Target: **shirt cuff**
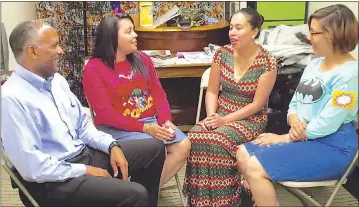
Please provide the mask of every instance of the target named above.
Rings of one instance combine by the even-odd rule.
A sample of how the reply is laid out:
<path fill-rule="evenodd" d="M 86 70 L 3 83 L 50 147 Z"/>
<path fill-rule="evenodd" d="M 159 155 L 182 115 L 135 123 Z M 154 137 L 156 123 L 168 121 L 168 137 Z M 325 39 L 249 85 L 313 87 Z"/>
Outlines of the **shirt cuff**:
<path fill-rule="evenodd" d="M 316 137 L 311 133 L 307 131 L 309 130 L 306 130 L 306 134 L 307 140 L 315 139 Z"/>
<path fill-rule="evenodd" d="M 113 142 L 117 140 L 113 139 L 111 135 L 107 134 L 105 134 L 103 138 L 97 145 L 98 149 L 107 154 L 109 154 L 109 153 L 108 149 L 110 145 Z"/>
<path fill-rule="evenodd" d="M 85 164 L 71 163 L 71 177 L 74 178 L 79 177 L 85 175 L 86 171 L 86 166 Z"/>
<path fill-rule="evenodd" d="M 289 120 L 289 116 L 293 114 L 296 114 L 296 111 L 288 111 L 287 116 L 287 123 L 290 127 Z"/>

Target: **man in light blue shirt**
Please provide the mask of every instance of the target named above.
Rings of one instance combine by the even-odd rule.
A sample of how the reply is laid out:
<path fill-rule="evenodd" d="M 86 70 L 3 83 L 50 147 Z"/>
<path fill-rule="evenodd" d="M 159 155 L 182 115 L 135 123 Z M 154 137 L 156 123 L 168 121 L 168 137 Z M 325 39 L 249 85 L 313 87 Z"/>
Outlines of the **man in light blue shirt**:
<path fill-rule="evenodd" d="M 17 61 L 16 70 L 2 87 L 1 100 L 1 136 L 5 154 L 16 170 L 23 179 L 26 187 L 41 206 L 152 206 L 157 206 L 159 182 L 165 156 L 164 143 L 158 140 L 152 139 L 118 142 L 109 135 L 96 129 L 83 109 L 79 101 L 71 91 L 67 82 L 58 72 L 58 62 L 60 57 L 64 52 L 59 44 L 59 37 L 54 28 L 39 21 L 28 21 L 18 25 L 10 35 L 9 41 L 12 50 Z M 24 203 L 28 202 L 20 191 L 20 196 Z M 126 180 L 130 174 L 132 182 Z"/>

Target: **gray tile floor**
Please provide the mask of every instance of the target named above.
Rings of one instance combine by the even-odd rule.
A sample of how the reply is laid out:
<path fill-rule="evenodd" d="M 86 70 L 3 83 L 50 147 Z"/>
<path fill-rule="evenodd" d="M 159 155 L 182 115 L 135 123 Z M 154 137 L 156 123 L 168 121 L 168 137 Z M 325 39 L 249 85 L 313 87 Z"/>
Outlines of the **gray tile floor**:
<path fill-rule="evenodd" d="M 2 169 L 1 184 L 1 206 L 23 206 L 19 198 L 17 190 L 12 189 L 11 186 L 9 176 Z M 164 186 L 166 189 L 161 191 L 159 199 L 159 206 L 180 206 L 181 204 L 180 198 L 176 187 L 175 180 L 173 179 Z M 334 200 L 331 206 L 358 206 L 358 201 L 352 196 L 343 188 L 341 188 Z M 280 186 L 276 186 L 277 193 L 279 202 L 281 206 L 301 206 L 301 203 L 297 199 L 282 188 Z M 313 198 L 323 204 L 328 199 L 331 188 L 312 188 L 307 191 L 312 193 Z M 180 179 L 183 183 L 184 171 L 185 168 L 182 168 L 179 174 Z"/>

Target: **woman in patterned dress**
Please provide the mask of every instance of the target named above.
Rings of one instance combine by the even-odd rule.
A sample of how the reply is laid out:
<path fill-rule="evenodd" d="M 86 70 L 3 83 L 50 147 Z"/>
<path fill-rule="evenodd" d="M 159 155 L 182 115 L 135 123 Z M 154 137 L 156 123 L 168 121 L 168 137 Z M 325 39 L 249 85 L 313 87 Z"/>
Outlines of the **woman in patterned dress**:
<path fill-rule="evenodd" d="M 277 73 L 277 61 L 275 57 L 263 48 L 255 43 L 255 39 L 259 36 L 260 28 L 263 22 L 263 17 L 252 8 L 244 8 L 233 15 L 230 22 L 229 38 L 232 44 L 221 47 L 216 53 L 211 68 L 208 90 L 206 94 L 206 107 L 207 117 L 190 130 L 188 137 L 192 143 L 192 147 L 186 170 L 184 189 L 184 193 L 188 198 L 188 206 L 238 206 L 242 203 L 240 197 L 241 191 L 240 175 L 236 162 L 236 153 L 238 145 L 253 140 L 266 129 L 267 119 L 267 101 L 275 82 Z M 221 84 L 223 90 L 219 94 Z"/>

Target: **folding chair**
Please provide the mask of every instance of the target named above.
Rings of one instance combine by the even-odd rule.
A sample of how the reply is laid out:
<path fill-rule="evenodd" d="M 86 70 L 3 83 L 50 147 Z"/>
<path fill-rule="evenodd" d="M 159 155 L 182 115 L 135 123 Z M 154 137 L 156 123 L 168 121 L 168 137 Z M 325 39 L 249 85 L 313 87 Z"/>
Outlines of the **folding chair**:
<path fill-rule="evenodd" d="M 185 203 L 182 192 L 181 185 L 178 174 L 177 172 L 175 176 L 176 183 L 179 193 L 181 201 L 183 206 L 185 206 Z M 86 99 L 88 103 L 90 113 L 92 120 L 93 122 L 96 115 L 92 108 L 91 107 L 89 103 L 87 97 Z M 163 190 L 165 190 L 164 188 Z"/>
<path fill-rule="evenodd" d="M 325 205 L 326 207 L 331 205 L 332 202 L 339 189 L 342 185 L 343 184 L 345 184 L 346 180 L 347 177 L 354 168 L 358 159 L 358 150 L 354 158 L 349 166 L 343 175 L 339 180 L 322 181 L 314 182 L 295 182 L 289 181 L 279 182 L 280 185 L 289 192 L 298 198 L 304 206 L 308 206 L 306 200 L 310 201 L 310 202 L 316 206 L 322 206 L 321 204 L 314 200 L 311 196 L 307 194 L 302 190 L 300 188 L 322 187 L 329 186 L 335 186 L 334 190 L 333 191 Z"/>
<path fill-rule="evenodd" d="M 13 166 L 8 159 L 7 159 L 3 150 L 2 143 L 0 143 L 1 144 L 0 153 L 1 160 L 0 160 L 2 167 L 10 177 L 16 184 L 26 197 L 31 203 L 34 207 L 39 207 L 38 203 L 35 200 L 27 190 L 20 180 L 11 169 Z M 10 166 L 12 167 L 9 167 Z"/>

